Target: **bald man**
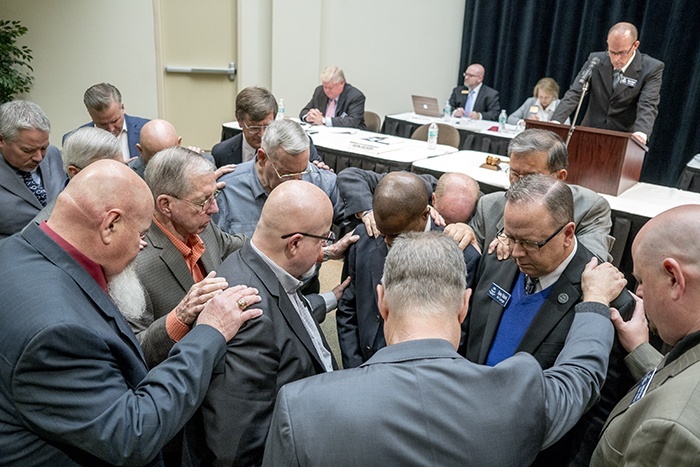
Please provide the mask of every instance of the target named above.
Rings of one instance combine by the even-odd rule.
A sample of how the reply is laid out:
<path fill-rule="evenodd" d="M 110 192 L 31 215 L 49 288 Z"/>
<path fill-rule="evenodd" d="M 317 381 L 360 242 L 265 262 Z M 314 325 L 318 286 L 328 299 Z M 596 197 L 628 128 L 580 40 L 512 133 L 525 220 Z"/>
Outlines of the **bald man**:
<path fill-rule="evenodd" d="M 480 189 L 478 183 L 468 175 L 459 173 L 452 172 L 443 174 L 440 178 L 431 197 L 432 204 L 438 212 L 443 218 L 446 224 L 452 224 L 462 222 L 468 222 L 474 212 L 480 193 Z"/>
<path fill-rule="evenodd" d="M 599 128 L 632 133 L 645 143 L 652 131 L 658 110 L 664 63 L 638 51 L 639 43 L 637 29 L 633 24 L 621 22 L 616 24 L 609 30 L 607 38 L 607 51 L 590 53 L 586 63 L 563 98 L 552 116 L 552 121 L 563 122 L 572 114 L 578 104 L 582 91 L 581 76 L 593 59 L 597 58 L 600 62 L 590 76 L 590 90 L 588 107 L 581 125 Z"/>
<path fill-rule="evenodd" d="M 309 303 L 298 291 L 304 279 L 314 272 L 315 263 L 322 249 L 332 238 L 331 227 L 333 207 L 327 195 L 315 185 L 304 181 L 291 180 L 281 184 L 271 192 L 262 210 L 260 220 L 251 239 L 238 251 L 229 256 L 216 271 L 231 285 L 243 283 L 258 288 L 264 315 L 248 325 L 229 343 L 225 364 L 213 379 L 202 406 L 185 430 L 184 462 L 197 465 L 257 465 L 262 462 L 263 450 L 276 395 L 283 384 L 337 368 L 321 330 L 311 314 Z"/>
<path fill-rule="evenodd" d="M 622 345 L 630 352 L 625 361 L 632 372 L 641 381 L 618 404 L 610 414 L 591 462 L 591 466 L 624 465 L 696 465 L 700 456 L 700 325 L 700 238 L 690 233 L 700 231 L 700 206 L 686 205 L 663 212 L 645 224 L 636 237 L 632 246 L 634 265 L 633 272 L 639 283 L 637 305 L 631 321 L 624 322 L 615 310 L 611 315 Z M 674 348 L 664 357 L 649 344 L 649 328 Z"/>
<path fill-rule="evenodd" d="M 455 87 L 449 100 L 450 106 L 454 109 L 453 116 L 469 118 L 473 120 L 496 120 L 500 111 L 499 92 L 492 88 L 483 84 L 485 73 L 484 67 L 480 64 L 471 64 L 465 71 L 463 85 Z"/>
<path fill-rule="evenodd" d="M 341 297 L 336 314 L 338 333 L 344 368 L 357 367 L 373 356 L 377 351 L 386 346 L 383 330 L 383 321 L 377 307 L 377 286 L 381 280 L 386 256 L 395 238 L 402 233 L 443 229 L 434 225 L 431 218 L 428 204 L 429 193 L 422 179 L 410 172 L 390 172 L 380 180 L 374 193 L 372 206 L 377 227 L 382 232 L 382 236 L 372 237 L 362 225 L 355 230 L 361 238 L 348 249 L 347 267 L 351 282 Z M 467 269 L 468 279 L 467 284 L 471 284 L 476 272 L 480 256 L 473 245 L 469 245 L 462 253 Z"/>
<path fill-rule="evenodd" d="M 226 342 L 233 337 L 242 323 L 260 312 L 242 309 L 259 301 L 255 289 L 235 287 L 219 293 L 200 314 L 198 326 L 176 345 L 170 357 L 150 373 L 139 345 L 119 309 L 120 297 L 134 293 L 129 287 L 119 292 L 112 290 L 116 280 L 128 269 L 144 243 L 142 238 L 150 223 L 154 203 L 146 184 L 125 165 L 109 159 L 93 163 L 76 175 L 59 197 L 48 223 L 32 224 L 0 245 L 0 258 L 5 270 L 0 279 L 0 290 L 6 291 L 0 304 L 0 381 L 0 427 L 0 465 L 74 465 L 121 464 L 140 465 L 159 461 L 160 450 L 190 417 L 202 400 L 215 366 L 224 354 Z"/>

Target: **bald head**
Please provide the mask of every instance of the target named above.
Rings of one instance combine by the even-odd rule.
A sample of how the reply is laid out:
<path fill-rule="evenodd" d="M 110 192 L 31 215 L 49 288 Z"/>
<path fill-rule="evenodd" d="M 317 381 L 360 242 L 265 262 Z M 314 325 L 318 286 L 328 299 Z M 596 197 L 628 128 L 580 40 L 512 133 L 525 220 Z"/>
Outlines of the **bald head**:
<path fill-rule="evenodd" d="M 414 174 L 407 172 L 390 172 L 378 184 L 373 196 L 373 209 L 377 227 L 384 235 L 385 240 L 389 246 L 400 233 L 424 230 L 429 212 L 428 206 L 429 192 L 422 180 Z"/>
<path fill-rule="evenodd" d="M 277 264 L 295 277 L 299 277 L 315 264 L 322 246 L 322 240 L 314 237 L 327 237 L 330 232 L 333 214 L 333 207 L 327 195 L 318 187 L 308 182 L 297 180 L 291 180 L 281 184 L 273 190 L 266 201 L 253 237 L 254 244 Z"/>
<path fill-rule="evenodd" d="M 145 164 L 158 152 L 164 149 L 180 145 L 181 139 L 173 125 L 169 121 L 156 119 L 148 121 L 142 128 L 140 134 L 140 142 L 137 147 Z"/>
<path fill-rule="evenodd" d="M 700 261 L 700 237 L 692 233 L 700 232 L 700 205 L 685 205 L 665 211 L 647 222 L 638 233 L 633 244 L 634 257 L 635 261 L 639 258 L 659 262 L 666 257 L 673 257 L 688 265 L 698 265 Z"/>
<path fill-rule="evenodd" d="M 615 35 L 624 37 L 629 38 L 634 42 L 638 39 L 638 33 L 637 29 L 633 24 L 626 22 L 621 22 L 612 26 L 608 33 L 608 37 Z"/>
<path fill-rule="evenodd" d="M 457 173 L 446 173 L 440 177 L 433 196 L 433 205 L 448 224 L 460 222 L 465 223 L 471 218 L 477 203 L 479 196 L 479 185 L 474 179 L 465 174 Z"/>
<path fill-rule="evenodd" d="M 153 199 L 147 185 L 132 169 L 120 162 L 112 160 L 100 160 L 91 164 L 74 176 L 70 183 L 57 199 L 55 206 L 48 223 L 51 228 L 89 258 L 101 265 L 108 277 L 118 274 L 133 260 L 141 247 L 140 235 L 144 233 L 150 224 L 153 206 Z"/>

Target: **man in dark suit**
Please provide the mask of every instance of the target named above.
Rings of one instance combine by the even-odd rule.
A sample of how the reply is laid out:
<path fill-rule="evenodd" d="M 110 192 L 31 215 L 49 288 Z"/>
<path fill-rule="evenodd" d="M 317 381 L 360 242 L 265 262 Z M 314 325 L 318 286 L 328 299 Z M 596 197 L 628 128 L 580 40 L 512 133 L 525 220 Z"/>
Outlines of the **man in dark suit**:
<path fill-rule="evenodd" d="M 365 96 L 360 90 L 346 83 L 344 73 L 340 67 L 330 65 L 323 70 L 320 77 L 322 84 L 316 88 L 310 101 L 300 112 L 299 118 L 303 121 L 317 125 L 323 125 L 335 127 L 349 127 L 365 130 L 366 126 L 364 121 L 365 101 Z"/>
<path fill-rule="evenodd" d="M 236 119 L 241 129 L 241 133 L 220 142 L 212 148 L 212 154 L 217 168 L 229 164 L 238 164 L 254 159 L 257 151 L 261 146 L 261 140 L 268 125 L 276 119 L 278 107 L 275 97 L 266 89 L 261 87 L 247 87 L 236 96 Z M 317 150 L 309 137 L 310 162 L 321 160 Z"/>
<path fill-rule="evenodd" d="M 700 206 L 686 205 L 663 212 L 646 223 L 635 238 L 632 248 L 635 275 L 639 281 L 637 305 L 632 319 L 626 322 L 613 310 L 612 318 L 622 345 L 630 352 L 625 361 L 639 382 L 615 407 L 608 418 L 591 462 L 591 466 L 632 465 L 696 465 L 700 456 L 700 324 L 700 282 L 700 242 L 697 235 L 687 234 L 700 231 Z M 664 357 L 649 344 L 649 328 L 660 336 L 662 340 L 674 348 Z"/>
<path fill-rule="evenodd" d="M 582 85 L 579 81 L 584 71 L 592 59 L 596 58 L 601 62 L 593 71 L 590 78 L 590 91 L 588 107 L 582 122 L 584 126 L 627 132 L 631 132 L 645 143 L 652 131 L 658 110 L 664 63 L 638 51 L 639 44 L 636 26 L 629 23 L 617 23 L 610 29 L 607 39 L 608 49 L 604 52 L 596 52 L 589 55 L 587 62 L 566 93 L 552 116 L 552 121 L 563 122 L 573 112 L 578 104 L 582 91 Z"/>
<path fill-rule="evenodd" d="M 308 182 L 294 180 L 282 184 L 273 190 L 263 208 L 260 220 L 250 241 L 224 261 L 216 272 L 232 285 L 244 283 L 256 288 L 261 296 L 260 308 L 264 310 L 263 316 L 243 329 L 239 335 L 229 343 L 225 363 L 213 379 L 202 406 L 185 430 L 184 461 L 189 465 L 256 465 L 262 462 L 263 450 L 276 395 L 282 385 L 309 376 L 333 370 L 336 365 L 321 330 L 311 313 L 310 305 L 299 291 L 305 277 L 314 272 L 314 266 L 323 246 L 332 238 L 331 227 L 333 208 L 324 192 Z"/>
<path fill-rule="evenodd" d="M 260 314 L 259 310 L 242 312 L 237 303 L 251 305 L 260 300 L 253 289 L 236 286 L 217 295 L 200 314 L 197 327 L 176 345 L 170 358 L 149 373 L 141 348 L 116 304 L 134 293 L 128 286 L 118 294 L 112 285 L 128 271 L 139 250 L 145 246 L 142 238 L 151 221 L 154 203 L 146 184 L 125 164 L 111 160 L 95 161 L 76 175 L 58 198 L 49 222 L 28 225 L 23 231 L 0 243 L 0 261 L 5 271 L 0 277 L 0 290 L 6 291 L 0 304 L 0 382 L 0 465 L 96 465 L 101 464 L 140 465 L 160 463 L 159 451 L 194 412 L 202 400 L 214 369 L 225 353 L 226 344 L 246 319 Z"/>
<path fill-rule="evenodd" d="M 478 270 L 469 319 L 465 355 L 471 361 L 492 366 L 520 351 L 531 353 L 545 370 L 553 365 L 562 349 L 575 315 L 575 306 L 581 299 L 581 276 L 587 263 L 595 256 L 576 240 L 573 218 L 573 198 L 570 188 L 564 183 L 549 176 L 537 174 L 525 177 L 509 189 L 504 214 L 504 226 L 496 238 L 512 251 L 510 259 L 500 262 L 495 254 L 484 256 Z M 565 464 L 579 456 L 574 463 L 586 465 L 595 446 L 595 438 L 613 405 L 629 388 L 633 382 L 622 361 L 623 353 L 618 343 L 614 348 L 601 402 L 588 412 L 570 436 L 538 457 L 537 465 L 546 465 L 555 460 Z M 625 291 L 614 303 L 627 320 L 631 315 L 635 303 L 629 293 Z"/>
<path fill-rule="evenodd" d="M 32 102 L 17 100 L 3 104 L 0 108 L 0 190 L 0 240 L 19 231 L 37 215 L 43 208 L 57 197 L 63 186 L 67 177 L 63 169 L 61 155 L 57 148 L 49 145 L 50 122 L 40 107 Z"/>
<path fill-rule="evenodd" d="M 95 126 L 111 133 L 118 138 L 121 143 L 124 160 L 127 161 L 140 155 L 136 146 L 140 139 L 140 133 L 142 126 L 149 120 L 140 117 L 136 117 L 125 114 L 125 109 L 120 91 L 114 86 L 108 83 L 99 83 L 88 88 L 85 93 L 83 101 L 92 121 L 81 126 Z M 64 141 L 70 132 L 63 136 Z"/>
<path fill-rule="evenodd" d="M 472 64 L 464 71 L 464 84 L 454 88 L 449 101 L 450 106 L 454 109 L 453 115 L 456 117 L 467 117 L 473 120 L 497 120 L 500 111 L 499 92 L 492 88 L 483 84 L 485 71 L 483 66 L 479 64 Z"/>
<path fill-rule="evenodd" d="M 313 377 L 284 386 L 278 396 L 265 452 L 264 466 L 318 465 L 329 466 L 354 465 L 491 465 L 504 466 L 529 465 L 542 447 L 551 444 L 570 428 L 587 407 L 596 400 L 604 375 L 612 338 L 612 331 L 607 304 L 625 284 L 624 276 L 609 264 L 588 267 L 583 287 L 585 302 L 578 305 L 576 317 L 558 365 L 543 371 L 532 355 L 521 353 L 493 368 L 466 361 L 455 352 L 460 338 L 460 324 L 466 313 L 470 290 L 465 290 L 465 266 L 462 254 L 450 238 L 430 232 L 405 234 L 397 239 L 386 259 L 382 284 L 378 286 L 379 309 L 385 322 L 384 332 L 388 346 L 380 350 L 361 367 Z"/>
<path fill-rule="evenodd" d="M 378 229 L 382 232 L 382 236 L 371 237 L 362 226 L 358 227 L 360 240 L 349 248 L 347 263 L 351 282 L 341 297 L 336 314 L 338 333 L 344 368 L 358 367 L 380 349 L 386 346 L 383 331 L 383 323 L 377 305 L 376 289 L 381 280 L 384 263 L 388 250 L 397 236 L 406 232 L 433 230 L 443 230 L 433 225 L 429 211 L 429 193 L 422 179 L 410 172 L 389 172 L 379 183 L 374 193 L 372 206 Z M 480 255 L 472 245 L 468 245 L 463 253 L 467 271 L 469 284 L 476 271 Z"/>

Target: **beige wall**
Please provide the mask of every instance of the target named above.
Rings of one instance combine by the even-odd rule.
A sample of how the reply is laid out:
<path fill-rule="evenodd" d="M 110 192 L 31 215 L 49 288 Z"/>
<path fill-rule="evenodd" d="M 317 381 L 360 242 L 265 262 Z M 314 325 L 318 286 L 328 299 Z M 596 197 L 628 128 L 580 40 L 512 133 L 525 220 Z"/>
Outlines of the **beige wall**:
<path fill-rule="evenodd" d="M 153 7 L 151 1 L 137 0 L 123 0 L 118 2 L 103 0 L 1 0 L 0 18 L 20 20 L 29 30 L 22 43 L 33 49 L 34 85 L 26 98 L 35 101 L 44 109 L 52 123 L 51 142 L 60 147 L 62 134 L 90 120 L 82 102 L 83 92 L 94 83 L 109 81 L 121 90 L 128 113 L 149 118 L 157 117 Z"/>

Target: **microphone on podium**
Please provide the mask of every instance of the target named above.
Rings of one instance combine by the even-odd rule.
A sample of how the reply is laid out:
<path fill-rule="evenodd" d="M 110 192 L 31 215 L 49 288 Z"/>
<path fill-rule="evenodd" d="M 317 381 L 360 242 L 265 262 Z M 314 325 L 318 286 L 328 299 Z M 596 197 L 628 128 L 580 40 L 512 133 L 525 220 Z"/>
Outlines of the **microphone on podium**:
<path fill-rule="evenodd" d="M 580 79 L 579 80 L 579 84 L 583 84 L 589 80 L 593 71 L 594 68 L 599 65 L 600 61 L 601 60 L 597 57 L 593 57 L 595 58 L 592 58 L 587 67 L 582 74 Z"/>

